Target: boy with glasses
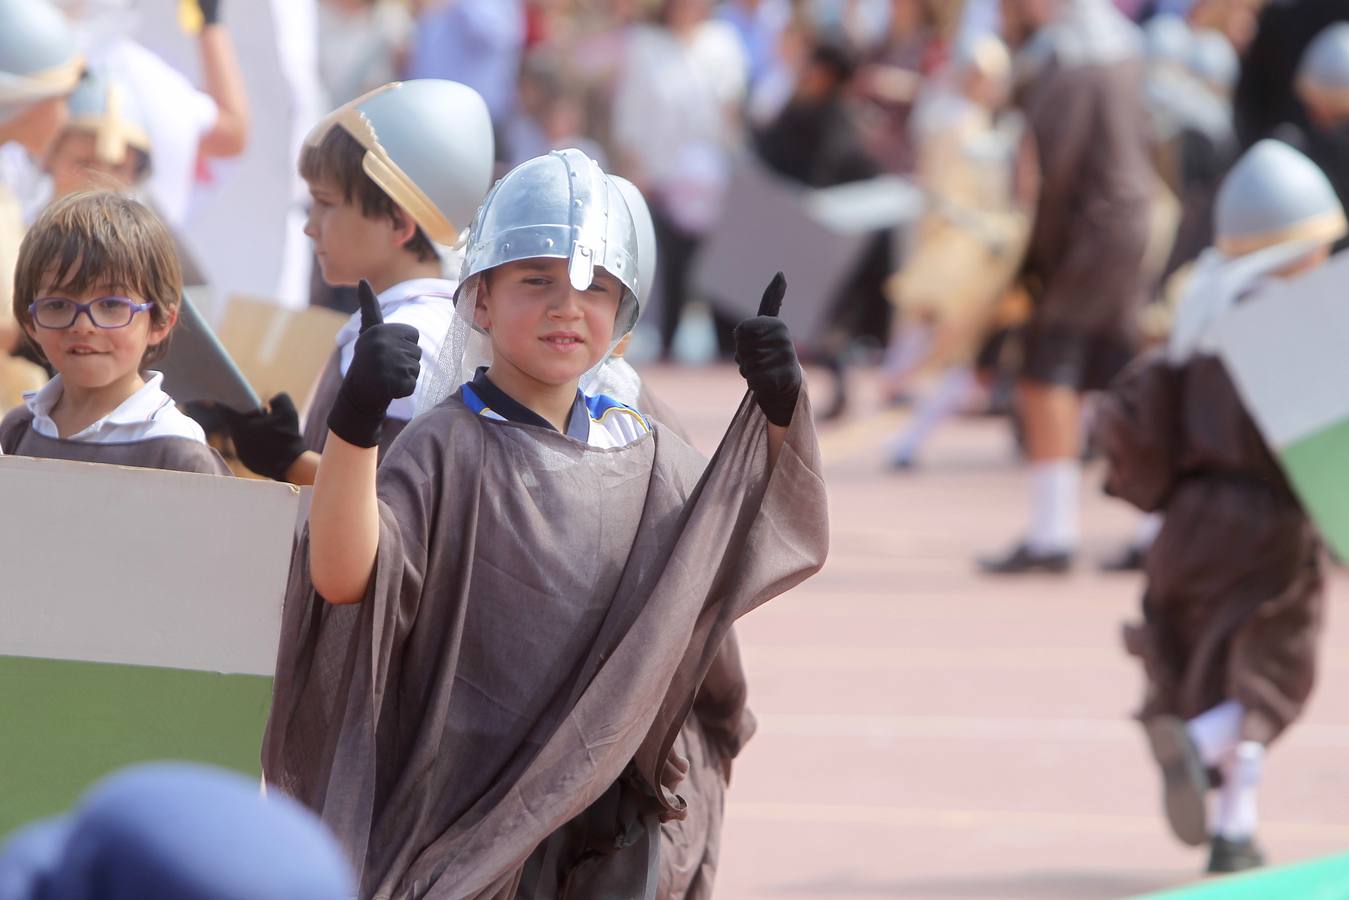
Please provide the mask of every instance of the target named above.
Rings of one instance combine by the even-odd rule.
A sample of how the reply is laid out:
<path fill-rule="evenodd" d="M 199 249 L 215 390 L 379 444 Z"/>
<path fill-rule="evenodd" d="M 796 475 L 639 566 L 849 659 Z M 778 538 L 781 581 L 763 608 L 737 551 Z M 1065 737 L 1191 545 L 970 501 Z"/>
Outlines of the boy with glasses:
<path fill-rule="evenodd" d="M 26 236 L 20 248 L 12 311 L 31 343 L 58 373 L 43 389 L 26 395 L 24 404 L 0 420 L 0 447 L 3 453 L 225 475 L 229 473 L 220 457 L 207 445 L 201 427 L 178 410 L 161 386 L 163 375 L 144 368 L 165 355 L 182 294 L 181 275 L 172 239 L 164 225 L 142 203 L 109 192 L 75 194 L 48 207 Z"/>

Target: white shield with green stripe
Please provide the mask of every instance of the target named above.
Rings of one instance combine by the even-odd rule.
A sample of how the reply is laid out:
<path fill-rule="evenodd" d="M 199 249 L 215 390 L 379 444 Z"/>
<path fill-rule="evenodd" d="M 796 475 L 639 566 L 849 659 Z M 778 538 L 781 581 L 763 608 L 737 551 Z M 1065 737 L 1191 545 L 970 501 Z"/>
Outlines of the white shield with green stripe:
<path fill-rule="evenodd" d="M 1279 461 L 1304 506 L 1328 542 L 1342 558 L 1349 558 L 1349 255 L 1342 254 L 1307 275 L 1285 282 L 1273 282 L 1237 307 L 1215 326 L 1214 336 L 1219 352 L 1262 436 Z"/>
<path fill-rule="evenodd" d="M 269 706 L 284 589 L 293 542 L 298 496 L 290 486 L 209 476 L 57 461 L 0 457 L 0 835 L 24 822 L 66 809 L 95 778 L 132 762 L 165 758 L 199 760 L 258 775 L 261 740 Z"/>

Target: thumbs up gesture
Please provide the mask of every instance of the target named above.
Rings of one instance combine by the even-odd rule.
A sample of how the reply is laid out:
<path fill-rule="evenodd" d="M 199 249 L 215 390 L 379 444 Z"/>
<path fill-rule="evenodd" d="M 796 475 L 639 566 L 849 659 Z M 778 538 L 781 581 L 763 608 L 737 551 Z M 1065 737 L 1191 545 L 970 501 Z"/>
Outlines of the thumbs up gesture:
<path fill-rule="evenodd" d="M 381 427 L 389 405 L 393 400 L 411 395 L 415 391 L 420 370 L 421 353 L 417 328 L 404 324 L 384 324 L 377 298 L 368 281 L 362 280 L 359 287 L 361 314 L 361 330 L 354 347 L 354 355 L 328 419 L 329 429 L 343 440 L 356 446 L 370 448 L 378 445 Z"/>
<path fill-rule="evenodd" d="M 790 425 L 802 382 L 801 371 L 791 336 L 786 325 L 778 316 L 786 288 L 786 279 L 779 271 L 765 290 L 757 316 L 743 320 L 734 328 L 735 358 L 741 372 L 761 409 L 772 424 L 784 427 Z"/>

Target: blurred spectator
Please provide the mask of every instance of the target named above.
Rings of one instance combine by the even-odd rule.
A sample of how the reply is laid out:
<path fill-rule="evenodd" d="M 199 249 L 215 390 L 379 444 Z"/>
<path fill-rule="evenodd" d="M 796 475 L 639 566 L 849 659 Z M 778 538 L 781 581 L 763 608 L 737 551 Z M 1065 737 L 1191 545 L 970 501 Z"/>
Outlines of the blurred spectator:
<path fill-rule="evenodd" d="M 184 223 L 198 179 L 198 164 L 204 159 L 238 157 L 247 147 L 250 117 L 242 70 L 228 29 L 220 21 L 222 3 L 217 0 L 199 0 L 191 5 L 201 12 L 197 43 L 203 90 L 198 90 L 185 76 L 133 38 L 136 17 L 122 3 L 59 0 L 73 19 L 91 65 L 129 88 L 144 118 L 145 126 L 155 150 L 155 164 L 146 184 L 157 212 L 173 227 Z"/>
<path fill-rule="evenodd" d="M 414 22 L 406 6 L 396 0 L 322 0 L 318 12 L 319 34 L 319 73 L 326 96 L 325 107 L 336 107 L 398 78 L 405 65 Z"/>
<path fill-rule="evenodd" d="M 847 91 L 857 67 L 852 54 L 844 45 L 826 42 L 816 46 L 811 52 L 791 100 L 774 122 L 757 134 L 755 142 L 760 157 L 780 174 L 809 187 L 828 187 L 879 175 L 879 169 L 864 147 L 855 112 L 847 97 Z"/>
<path fill-rule="evenodd" d="M 498 128 L 503 127 L 514 110 L 518 70 L 525 39 L 525 16 L 521 0 L 414 0 L 413 5 L 417 12 L 417 26 L 407 72 L 407 78 L 440 78 L 458 82 L 473 88 L 483 97 Z"/>
<path fill-rule="evenodd" d="M 944 60 L 947 40 L 954 25 L 952 7 L 938 0 L 892 0 L 888 32 L 882 46 L 877 49 L 859 75 L 859 91 L 874 106 L 876 113 L 871 138 L 871 151 L 887 171 L 901 173 L 911 172 L 917 159 L 910 135 L 909 120 L 923 79 L 937 69 Z"/>
<path fill-rule="evenodd" d="M 545 46 L 527 53 L 521 66 L 516 109 L 503 133 L 506 146 L 502 154 L 511 167 L 552 150 L 570 148 L 580 149 L 607 169 L 608 165 L 604 151 L 596 141 L 588 137 L 585 97 L 580 84 L 571 74 L 558 53 Z"/>
<path fill-rule="evenodd" d="M 812 51 L 789 104 L 772 124 L 757 135 L 755 143 L 760 156 L 773 170 L 805 186 L 819 189 L 878 176 L 880 170 L 865 148 L 848 91 L 857 66 L 852 52 L 842 44 L 826 42 L 817 45 Z M 834 304 L 823 347 L 826 365 L 835 373 L 835 396 L 821 414 L 826 420 L 841 416 L 847 405 L 846 360 L 853 337 L 866 332 L 883 339 L 887 331 L 890 309 L 882 288 L 893 269 L 891 247 L 894 239 L 888 230 L 876 234 Z"/>
<path fill-rule="evenodd" d="M 792 18 L 792 9 L 788 0 L 726 0 L 718 12 L 718 18 L 732 25 L 739 35 L 745 52 L 748 65 L 748 78 L 751 85 L 757 84 L 774 66 L 782 33 Z"/>
<path fill-rule="evenodd" d="M 1236 127 L 1243 147 L 1248 147 L 1263 138 L 1271 136 L 1279 126 L 1289 122 L 1303 129 L 1308 125 L 1305 113 L 1294 92 L 1295 73 L 1305 51 L 1317 34 L 1333 22 L 1349 20 L 1349 4 L 1341 0 L 1270 0 L 1259 14 L 1255 36 L 1243 57 L 1240 77 L 1235 96 Z"/>
<path fill-rule="evenodd" d="M 627 175 L 650 200 L 660 253 L 661 336 L 663 356 L 669 356 L 688 292 L 688 275 L 693 257 L 704 234 L 717 219 L 728 178 L 729 154 L 739 135 L 739 115 L 746 88 L 747 63 L 733 27 L 710 18 L 712 0 L 664 0 L 652 23 L 633 30 L 617 92 L 613 113 L 613 143 L 618 156 L 617 172 Z"/>
<path fill-rule="evenodd" d="M 790 100 L 796 89 L 798 78 L 808 59 L 813 42 L 813 29 L 808 17 L 795 12 L 779 31 L 772 55 L 765 70 L 751 86 L 745 112 L 752 126 L 763 127 L 776 118 Z"/>
<path fill-rule="evenodd" d="M 49 201 L 78 191 L 106 189 L 125 193 L 137 186 L 150 172 L 152 161 L 152 149 L 148 131 L 134 95 L 119 81 L 92 71 L 87 74 L 70 99 L 71 119 L 46 156 L 45 167 L 51 181 Z"/>

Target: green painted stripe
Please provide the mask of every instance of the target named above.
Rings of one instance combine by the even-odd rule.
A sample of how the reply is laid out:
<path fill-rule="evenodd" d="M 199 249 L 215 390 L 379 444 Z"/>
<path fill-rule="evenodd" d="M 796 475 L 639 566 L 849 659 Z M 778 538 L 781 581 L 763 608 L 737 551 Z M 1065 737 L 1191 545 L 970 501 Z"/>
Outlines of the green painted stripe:
<path fill-rule="evenodd" d="M 1149 895 L 1139 900 L 1278 900 L 1344 900 L 1349 897 L 1349 855 L 1340 855 L 1307 863 L 1266 870 L 1210 881 L 1191 887 Z"/>
<path fill-rule="evenodd" d="M 256 776 L 260 775 L 260 748 L 271 699 L 270 677 L 95 663 L 0 656 L 0 836 L 24 822 L 68 809 L 94 780 L 127 764 L 154 759 L 183 759 L 211 763 Z"/>
<path fill-rule="evenodd" d="M 1349 418 L 1328 428 L 1287 445 L 1280 452 L 1281 460 L 1290 480 L 1307 510 L 1330 545 L 1342 559 L 1349 559 Z"/>

